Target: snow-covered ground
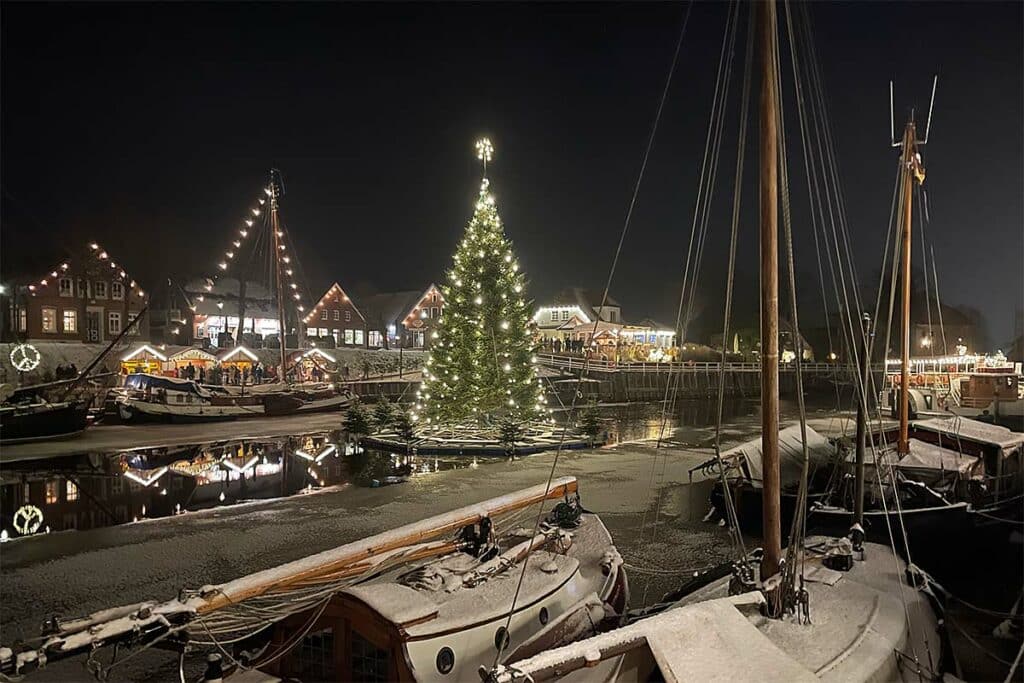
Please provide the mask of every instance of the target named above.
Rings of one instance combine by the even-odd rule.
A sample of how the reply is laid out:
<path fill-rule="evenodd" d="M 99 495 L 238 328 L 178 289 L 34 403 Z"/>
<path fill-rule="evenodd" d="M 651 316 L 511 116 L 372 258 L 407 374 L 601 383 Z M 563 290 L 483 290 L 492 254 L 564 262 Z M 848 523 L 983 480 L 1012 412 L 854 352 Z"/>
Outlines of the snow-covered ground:
<path fill-rule="evenodd" d="M 173 597 L 182 586 L 195 587 L 233 579 L 432 515 L 546 481 L 555 455 L 544 453 L 515 461 L 495 460 L 472 467 L 417 476 L 405 484 L 375 489 L 349 487 L 102 529 L 46 535 L 5 544 L 0 551 L 0 642 L 7 646 L 16 639 L 36 636 L 41 622 L 50 615 L 76 616 L 113 605 Z M 640 569 L 631 575 L 635 607 L 643 597 L 654 601 L 690 572 L 730 558 L 729 537 L 724 529 L 700 521 L 706 510 L 707 486 L 689 486 L 689 470 L 707 458 L 713 427 L 683 427 L 669 435 L 674 443 L 688 446 L 656 449 L 649 443 L 630 442 L 600 450 L 564 452 L 559 456 L 556 474 L 578 476 L 584 507 L 602 515 L 628 564 Z M 121 680 L 168 680 L 176 678 L 174 657 L 164 651 L 138 656 L 119 673 Z M 723 436 L 723 445 L 732 445 L 757 433 L 759 419 L 755 413 L 734 418 Z M 81 660 L 53 664 L 32 680 L 76 680 L 84 677 Z M 813 426 L 825 432 L 842 429 L 839 421 L 818 417 Z"/>

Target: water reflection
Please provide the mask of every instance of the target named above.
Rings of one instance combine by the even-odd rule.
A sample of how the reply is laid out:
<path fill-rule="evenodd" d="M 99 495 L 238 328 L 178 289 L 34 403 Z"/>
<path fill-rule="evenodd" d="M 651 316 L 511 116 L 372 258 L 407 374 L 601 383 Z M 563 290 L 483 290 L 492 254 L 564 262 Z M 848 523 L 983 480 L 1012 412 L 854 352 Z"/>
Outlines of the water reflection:
<path fill-rule="evenodd" d="M 116 453 L 94 453 L 7 465 L 0 474 L 0 541 L 38 533 L 89 529 L 175 515 L 254 500 L 309 493 L 325 487 L 349 485 L 371 487 L 399 484 L 418 476 L 501 461 L 505 457 L 423 456 L 367 450 L 357 447 L 344 432 L 332 431 L 285 437 L 142 449 Z M 600 408 L 601 422 L 609 443 L 663 438 L 669 440 L 692 427 L 704 427 L 715 424 L 714 401 L 681 401 L 663 417 L 661 404 L 634 403 Z M 733 402 L 726 405 L 726 418 L 752 414 L 750 404 Z"/>

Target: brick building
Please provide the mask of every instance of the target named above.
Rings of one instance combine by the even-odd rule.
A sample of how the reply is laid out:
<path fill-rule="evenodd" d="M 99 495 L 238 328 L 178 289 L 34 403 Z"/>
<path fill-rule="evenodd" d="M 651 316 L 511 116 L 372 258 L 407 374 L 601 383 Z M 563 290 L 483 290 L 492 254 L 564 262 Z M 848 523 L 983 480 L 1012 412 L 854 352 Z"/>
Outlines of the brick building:
<path fill-rule="evenodd" d="M 148 296 L 126 271 L 108 252 L 96 243 L 92 243 L 79 254 L 60 263 L 42 277 L 28 284 L 18 284 L 16 297 L 11 308 L 11 327 L 17 338 L 32 341 L 102 342 L 113 340 L 148 303 Z M 148 339 L 148 321 L 145 316 L 129 333 L 130 337 Z"/>
<path fill-rule="evenodd" d="M 324 294 L 311 310 L 304 320 L 305 334 L 308 341 L 318 341 L 333 340 L 335 347 L 357 347 L 380 346 L 367 343 L 369 338 L 366 321 L 363 315 L 336 281 Z"/>

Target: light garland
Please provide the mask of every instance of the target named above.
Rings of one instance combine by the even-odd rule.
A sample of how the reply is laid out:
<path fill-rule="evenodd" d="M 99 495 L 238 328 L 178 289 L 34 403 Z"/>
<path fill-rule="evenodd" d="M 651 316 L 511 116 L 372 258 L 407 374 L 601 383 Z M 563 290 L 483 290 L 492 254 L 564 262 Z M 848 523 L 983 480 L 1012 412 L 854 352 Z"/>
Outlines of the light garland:
<path fill-rule="evenodd" d="M 136 282 L 130 279 L 124 269 L 119 267 L 109 256 L 108 252 L 95 242 L 89 242 L 88 247 L 91 254 L 95 255 L 97 261 L 108 261 L 111 269 L 117 272 L 118 278 L 122 284 L 128 284 L 130 290 L 135 290 L 136 295 L 141 298 L 145 296 L 144 291 L 138 287 Z M 47 276 L 41 279 L 38 283 L 29 284 L 27 288 L 31 296 L 36 296 L 41 287 L 49 287 L 51 278 L 56 280 L 66 275 L 69 270 L 69 263 L 65 261 L 52 269 Z"/>

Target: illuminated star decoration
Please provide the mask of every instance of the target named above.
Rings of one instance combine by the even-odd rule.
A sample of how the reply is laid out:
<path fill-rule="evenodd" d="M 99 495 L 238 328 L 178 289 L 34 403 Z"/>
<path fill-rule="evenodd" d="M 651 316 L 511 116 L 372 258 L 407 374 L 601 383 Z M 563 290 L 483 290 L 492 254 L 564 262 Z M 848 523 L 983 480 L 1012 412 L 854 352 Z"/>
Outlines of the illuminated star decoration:
<path fill-rule="evenodd" d="M 476 150 L 477 158 L 483 162 L 483 168 L 484 174 L 486 177 L 487 164 L 492 160 L 494 149 L 492 144 L 488 138 L 482 138 L 476 142 L 475 148 Z"/>

